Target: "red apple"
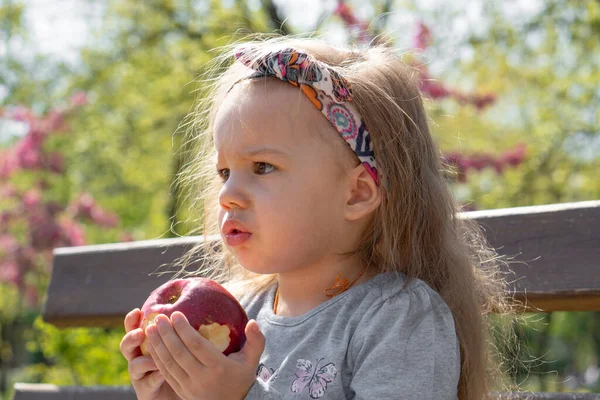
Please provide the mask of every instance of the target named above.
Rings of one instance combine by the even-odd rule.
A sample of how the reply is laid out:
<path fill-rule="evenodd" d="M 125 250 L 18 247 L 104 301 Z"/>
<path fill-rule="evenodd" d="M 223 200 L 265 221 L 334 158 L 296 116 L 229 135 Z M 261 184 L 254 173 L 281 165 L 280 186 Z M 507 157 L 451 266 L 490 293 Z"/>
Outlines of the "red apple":
<path fill-rule="evenodd" d="M 173 312 L 180 311 L 186 316 L 191 326 L 212 343 L 218 349 L 226 355 L 240 350 L 246 341 L 245 328 L 248 318 L 244 310 L 235 297 L 219 284 L 212 280 L 204 278 L 189 278 L 169 281 L 153 291 L 145 302 L 141 309 L 143 314 L 141 328 L 145 331 L 148 326 L 154 323 L 155 317 L 160 314 L 170 317 Z M 148 354 L 146 339 L 141 346 L 141 350 L 144 355 Z"/>

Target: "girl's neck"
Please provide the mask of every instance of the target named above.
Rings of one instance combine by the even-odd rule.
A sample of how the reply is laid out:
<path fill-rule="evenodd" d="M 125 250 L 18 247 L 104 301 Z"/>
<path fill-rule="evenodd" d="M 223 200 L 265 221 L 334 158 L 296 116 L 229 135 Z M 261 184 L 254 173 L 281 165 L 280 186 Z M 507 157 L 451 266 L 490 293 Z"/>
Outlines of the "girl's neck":
<path fill-rule="evenodd" d="M 355 262 L 347 261 L 339 263 L 335 268 L 325 268 L 321 266 L 278 274 L 278 280 L 279 286 L 275 313 L 280 316 L 294 317 L 302 315 L 330 299 L 332 294 L 340 293 L 351 287 L 357 286 L 371 279 L 377 273 L 371 269 L 367 269 Z M 332 289 L 336 281 L 336 277 L 341 274 L 342 279 L 347 279 L 349 285 Z"/>

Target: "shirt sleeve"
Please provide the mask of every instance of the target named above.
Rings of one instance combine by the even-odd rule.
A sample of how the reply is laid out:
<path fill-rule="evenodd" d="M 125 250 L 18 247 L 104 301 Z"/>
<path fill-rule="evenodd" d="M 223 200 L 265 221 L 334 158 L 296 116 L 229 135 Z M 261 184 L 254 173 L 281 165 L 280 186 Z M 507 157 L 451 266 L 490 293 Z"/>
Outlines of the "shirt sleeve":
<path fill-rule="evenodd" d="M 353 336 L 349 350 L 349 356 L 353 370 L 348 396 L 355 400 L 379 398 L 457 400 L 457 389 L 460 370 L 460 352 L 453 319 L 450 309 L 440 296 L 423 282 L 409 287 L 370 307 L 364 315 Z"/>

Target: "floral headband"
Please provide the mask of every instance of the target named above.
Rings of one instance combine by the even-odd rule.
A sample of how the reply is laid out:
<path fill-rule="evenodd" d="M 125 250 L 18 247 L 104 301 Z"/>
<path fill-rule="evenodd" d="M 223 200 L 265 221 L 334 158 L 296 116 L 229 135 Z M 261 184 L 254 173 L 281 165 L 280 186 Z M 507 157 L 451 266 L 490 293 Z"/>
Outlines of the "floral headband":
<path fill-rule="evenodd" d="M 288 48 L 269 53 L 254 61 L 252 48 L 243 48 L 235 54 L 237 60 L 252 69 L 249 75 L 239 80 L 269 76 L 276 77 L 301 89 L 308 98 L 322 113 L 341 135 L 355 153 L 375 182 L 379 186 L 379 179 L 376 166 L 373 147 L 370 135 L 362 118 L 354 106 L 350 103 L 352 99 L 352 89 L 350 84 L 347 80 L 325 64 L 296 49 Z"/>

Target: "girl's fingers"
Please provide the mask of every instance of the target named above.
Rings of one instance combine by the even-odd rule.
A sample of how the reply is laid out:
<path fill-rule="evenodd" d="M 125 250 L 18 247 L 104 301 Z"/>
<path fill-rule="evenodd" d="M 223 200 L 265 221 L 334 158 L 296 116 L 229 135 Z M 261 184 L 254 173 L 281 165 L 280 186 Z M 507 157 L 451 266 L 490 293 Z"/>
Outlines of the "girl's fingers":
<path fill-rule="evenodd" d="M 178 333 L 171 325 L 168 319 L 160 317 L 162 325 L 158 324 L 158 330 L 161 336 L 162 341 L 167 349 L 179 366 L 191 377 L 196 376 L 204 366 L 199 358 L 192 353 L 192 349 L 186 341 L 186 336 Z M 183 330 L 191 337 L 205 340 L 201 335 L 188 324 L 187 325 L 189 331 Z M 189 340 L 189 342 L 194 343 L 194 339 Z M 209 342 L 209 346 L 214 347 Z M 181 323 L 185 321 L 178 321 Z"/>
<path fill-rule="evenodd" d="M 130 361 L 128 368 L 131 380 L 140 380 L 145 377 L 148 372 L 158 371 L 158 368 L 152 357 L 148 356 L 140 356 Z"/>
<path fill-rule="evenodd" d="M 148 344 L 148 349 L 158 369 L 164 378 L 164 379 L 171 387 L 174 391 L 178 394 L 182 393 L 181 386 L 178 381 L 174 378 L 166 367 L 162 362 L 158 356 L 156 350 L 151 342 Z"/>
<path fill-rule="evenodd" d="M 148 327 L 146 331 L 152 351 L 151 353 L 157 364 L 162 364 L 167 372 L 178 381 L 183 381 L 190 378 L 188 374 L 178 362 L 182 357 L 182 350 L 188 351 L 187 350 L 179 348 L 172 353 L 166 345 L 164 341 L 163 332 L 159 333 L 159 328 L 162 332 L 166 329 L 171 331 L 172 335 L 176 336 L 171 327 L 168 318 L 162 314 L 157 317 L 157 323 Z M 165 321 L 168 326 L 164 327 Z M 168 380 L 167 376 L 164 377 Z"/>
<path fill-rule="evenodd" d="M 141 352 L 140 347 L 146 337 L 142 329 L 138 328 L 131 331 L 124 336 L 120 344 L 120 350 L 123 355 L 127 361 L 131 362 L 135 358 L 141 356 Z"/>
<path fill-rule="evenodd" d="M 193 357 L 193 359 L 198 361 L 205 366 L 210 367 L 223 361 L 223 355 L 214 345 L 201 335 L 191 326 L 183 313 L 179 312 L 174 312 L 171 316 L 173 327 L 177 335 Z M 185 361 L 191 363 L 190 359 Z"/>
<path fill-rule="evenodd" d="M 159 370 L 158 370 L 151 372 L 145 379 L 146 384 L 147 384 L 149 389 L 153 391 L 158 389 L 165 381 L 165 380 L 162 374 Z"/>
<path fill-rule="evenodd" d="M 124 323 L 125 331 L 128 332 L 139 327 L 141 322 L 142 313 L 140 312 L 142 311 L 137 308 L 128 313 L 125 318 Z"/>

